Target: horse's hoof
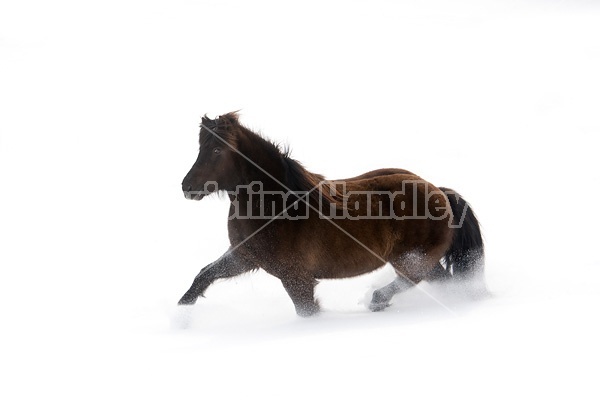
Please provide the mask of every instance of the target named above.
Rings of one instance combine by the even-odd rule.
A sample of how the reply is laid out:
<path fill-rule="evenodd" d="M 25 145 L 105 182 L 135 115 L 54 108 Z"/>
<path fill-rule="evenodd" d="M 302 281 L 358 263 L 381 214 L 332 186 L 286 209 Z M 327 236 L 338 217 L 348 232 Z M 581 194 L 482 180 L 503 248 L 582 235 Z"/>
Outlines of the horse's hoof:
<path fill-rule="evenodd" d="M 369 305 L 369 309 L 374 312 L 377 312 L 385 310 L 389 305 L 389 303 L 372 303 Z"/>
<path fill-rule="evenodd" d="M 196 299 L 194 298 L 189 298 L 185 296 L 181 298 L 178 303 L 179 306 L 188 305 L 194 305 L 196 301 Z"/>
<path fill-rule="evenodd" d="M 317 315 L 320 311 L 320 308 L 317 306 L 313 307 L 311 307 L 299 309 L 297 309 L 297 315 L 304 318 L 313 316 Z"/>
<path fill-rule="evenodd" d="M 380 289 L 374 291 L 372 297 L 369 307 L 370 310 L 375 312 L 383 310 L 389 306 L 389 296 L 384 295 L 382 290 Z"/>

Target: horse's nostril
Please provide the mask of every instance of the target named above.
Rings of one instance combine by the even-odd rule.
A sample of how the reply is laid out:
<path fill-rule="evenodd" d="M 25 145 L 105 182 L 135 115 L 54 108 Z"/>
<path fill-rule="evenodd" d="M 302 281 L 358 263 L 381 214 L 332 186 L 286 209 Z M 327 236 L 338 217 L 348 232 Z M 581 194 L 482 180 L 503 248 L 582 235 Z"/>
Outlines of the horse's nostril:
<path fill-rule="evenodd" d="M 192 190 L 192 186 L 190 185 L 182 185 L 183 191 L 190 191 Z"/>

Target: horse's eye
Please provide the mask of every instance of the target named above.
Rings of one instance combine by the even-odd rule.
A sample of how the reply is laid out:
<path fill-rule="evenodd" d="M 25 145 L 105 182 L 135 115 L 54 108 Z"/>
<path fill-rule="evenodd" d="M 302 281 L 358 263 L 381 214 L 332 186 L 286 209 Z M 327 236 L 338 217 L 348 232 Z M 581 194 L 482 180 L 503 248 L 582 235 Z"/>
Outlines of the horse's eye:
<path fill-rule="evenodd" d="M 221 149 L 218 147 L 217 147 L 213 150 L 214 154 L 219 154 L 221 153 Z"/>

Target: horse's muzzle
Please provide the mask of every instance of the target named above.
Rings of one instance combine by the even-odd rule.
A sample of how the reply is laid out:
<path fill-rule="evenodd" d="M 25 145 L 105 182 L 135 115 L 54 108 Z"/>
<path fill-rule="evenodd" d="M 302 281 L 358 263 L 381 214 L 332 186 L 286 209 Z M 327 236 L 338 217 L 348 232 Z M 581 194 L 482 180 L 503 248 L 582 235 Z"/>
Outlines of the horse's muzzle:
<path fill-rule="evenodd" d="M 194 200 L 198 201 L 205 197 L 206 195 L 206 193 L 199 191 L 194 191 L 190 190 L 186 191 L 184 189 L 184 195 L 186 199 L 190 200 Z"/>

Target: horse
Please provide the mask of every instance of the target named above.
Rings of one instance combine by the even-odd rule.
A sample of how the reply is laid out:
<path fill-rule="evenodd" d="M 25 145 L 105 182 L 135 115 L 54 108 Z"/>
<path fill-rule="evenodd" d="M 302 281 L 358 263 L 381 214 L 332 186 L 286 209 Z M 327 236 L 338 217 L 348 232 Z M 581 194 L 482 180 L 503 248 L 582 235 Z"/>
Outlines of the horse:
<path fill-rule="evenodd" d="M 465 280 L 483 276 L 484 245 L 479 223 L 472 209 L 462 196 L 450 189 L 434 186 L 408 170 L 391 168 L 375 170 L 349 179 L 327 180 L 321 175 L 310 172 L 290 156 L 290 152 L 242 125 L 237 111 L 214 118 L 202 117 L 199 139 L 200 147 L 197 159 L 181 183 L 185 198 L 198 201 L 215 193 L 226 193 L 230 201 L 228 224 L 229 248 L 220 258 L 201 269 L 191 286 L 179 301 L 178 305 L 193 305 L 214 281 L 261 269 L 278 278 L 292 301 L 299 316 L 307 317 L 318 313 L 321 309 L 313 291 L 319 280 L 348 278 L 368 273 L 390 263 L 396 272 L 395 280 L 374 292 L 369 307 L 373 311 L 380 311 L 388 307 L 393 296 L 424 281 Z"/>

